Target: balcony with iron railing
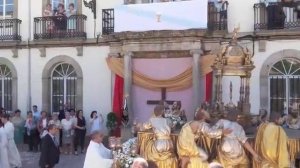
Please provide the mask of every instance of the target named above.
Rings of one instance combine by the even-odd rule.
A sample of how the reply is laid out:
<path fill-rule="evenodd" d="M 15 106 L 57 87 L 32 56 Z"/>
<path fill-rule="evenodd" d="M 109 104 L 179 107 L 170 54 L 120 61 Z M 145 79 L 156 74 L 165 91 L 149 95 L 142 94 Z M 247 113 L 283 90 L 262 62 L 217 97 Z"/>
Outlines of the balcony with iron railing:
<path fill-rule="evenodd" d="M 21 41 L 20 29 L 20 25 L 22 21 L 20 19 L 16 19 L 12 18 L 13 19 L 0 19 L 0 41 Z"/>
<path fill-rule="evenodd" d="M 215 2 L 209 2 L 207 7 L 208 11 L 207 20 L 208 18 L 207 27 L 208 31 L 227 31 L 227 13 L 228 3 L 229 2 L 225 1 L 223 2 L 219 2 L 213 3 Z M 110 8 L 112 9 L 102 9 L 102 34 L 106 35 L 114 33 L 115 29 L 115 13 L 114 9 Z M 125 0 L 124 3 L 127 4 L 135 4 L 137 0 Z M 142 1 L 138 3 L 152 3 L 155 1 L 151 0 L 139 0 Z M 166 0 L 166 2 L 173 1 L 177 1 L 175 0 Z"/>
<path fill-rule="evenodd" d="M 259 31 L 270 30 L 284 30 L 282 29 L 289 30 L 300 30 L 300 2 L 295 2 L 291 1 L 289 2 L 280 2 L 264 3 L 260 3 L 254 4 L 254 29 L 257 33 Z"/>
<path fill-rule="evenodd" d="M 224 3 L 219 2 L 215 3 L 211 2 L 208 3 L 208 24 L 207 26 L 209 31 L 227 31 L 227 13 L 228 5 L 229 5 L 228 1 L 224 1 Z"/>
<path fill-rule="evenodd" d="M 87 17 L 84 15 L 72 15 L 68 17 L 64 16 L 54 16 L 40 17 L 34 18 L 34 38 L 35 40 L 44 39 L 71 39 L 73 38 L 84 39 L 87 37 L 86 30 L 86 21 Z"/>

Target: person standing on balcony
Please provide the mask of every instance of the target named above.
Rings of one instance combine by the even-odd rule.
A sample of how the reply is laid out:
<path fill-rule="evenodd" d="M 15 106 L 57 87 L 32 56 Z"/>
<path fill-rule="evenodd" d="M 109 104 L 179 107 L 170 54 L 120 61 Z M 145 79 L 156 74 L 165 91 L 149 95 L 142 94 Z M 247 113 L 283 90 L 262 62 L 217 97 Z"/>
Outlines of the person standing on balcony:
<path fill-rule="evenodd" d="M 212 18 L 218 18 L 213 22 L 217 22 L 218 26 L 218 29 L 221 30 L 225 30 L 226 28 L 227 16 L 227 12 L 228 4 L 229 4 L 227 0 L 209 0 L 209 2 L 213 2 L 216 9 L 217 10 L 215 14 L 219 14 L 219 17 L 212 16 Z"/>
<path fill-rule="evenodd" d="M 55 22 L 55 26 L 58 30 L 62 31 L 60 30 L 66 30 L 67 26 L 67 22 L 66 13 L 65 9 L 64 4 L 60 3 L 57 8 L 57 11 L 55 11 L 55 15 L 56 17 Z"/>
<path fill-rule="evenodd" d="M 278 0 L 261 0 L 261 3 L 264 3 L 266 6 L 268 20 L 267 25 L 268 29 L 283 29 L 284 27 L 284 22 L 286 17 L 282 6 L 278 4 Z"/>
<path fill-rule="evenodd" d="M 53 16 L 52 6 L 51 4 L 47 4 L 44 11 L 43 12 L 43 16 L 46 22 L 47 23 L 44 23 L 46 27 L 47 32 L 50 33 L 51 33 L 51 32 L 53 28 L 53 21 L 51 17 L 52 16 Z"/>
<path fill-rule="evenodd" d="M 43 17 L 53 16 L 52 5 L 51 4 L 47 4 L 43 12 Z"/>
<path fill-rule="evenodd" d="M 66 14 L 68 18 L 68 30 L 71 31 L 75 31 L 76 29 L 76 21 L 77 17 L 71 17 L 72 15 L 76 15 L 77 13 L 77 11 L 76 11 L 74 3 L 70 3 L 69 6 L 68 10 Z"/>

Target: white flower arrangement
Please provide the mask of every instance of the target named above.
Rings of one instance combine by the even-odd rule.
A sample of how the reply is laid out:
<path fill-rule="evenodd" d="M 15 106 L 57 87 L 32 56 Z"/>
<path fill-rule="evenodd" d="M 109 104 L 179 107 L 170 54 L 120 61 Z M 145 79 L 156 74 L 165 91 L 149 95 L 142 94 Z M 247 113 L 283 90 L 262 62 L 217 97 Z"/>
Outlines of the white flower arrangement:
<path fill-rule="evenodd" d="M 122 149 L 123 153 L 128 154 L 130 154 L 131 148 L 135 145 L 137 144 L 137 138 L 132 138 L 128 140 L 122 144 Z"/>
<path fill-rule="evenodd" d="M 116 151 L 115 151 L 114 155 L 115 157 L 113 158 L 117 159 L 119 164 L 120 168 L 130 168 L 133 163 L 135 157 L 131 156 L 131 150 L 133 146 L 137 144 L 137 138 L 133 138 L 126 141 L 126 142 L 122 144 L 122 150 L 120 149 Z"/>
<path fill-rule="evenodd" d="M 169 119 L 170 119 L 174 127 L 175 126 L 179 126 L 177 125 L 181 126 L 185 124 L 186 122 L 187 121 L 183 120 L 182 119 L 180 116 L 174 115 L 170 113 L 169 114 L 165 114 L 165 117 Z"/>
<path fill-rule="evenodd" d="M 116 158 L 114 159 L 117 159 L 120 165 L 119 164 L 120 168 L 130 168 L 133 163 L 134 159 L 134 158 L 129 155 L 123 153 L 119 151 L 116 153 Z"/>

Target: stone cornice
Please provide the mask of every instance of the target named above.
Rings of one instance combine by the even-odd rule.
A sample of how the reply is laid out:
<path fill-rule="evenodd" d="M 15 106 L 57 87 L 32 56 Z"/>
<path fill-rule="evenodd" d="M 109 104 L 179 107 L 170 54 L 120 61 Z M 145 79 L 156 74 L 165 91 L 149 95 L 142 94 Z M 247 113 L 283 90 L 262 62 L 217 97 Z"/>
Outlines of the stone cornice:
<path fill-rule="evenodd" d="M 0 42 L 0 49 L 10 49 L 15 48 L 20 49 L 35 48 L 39 48 L 46 47 L 44 48 L 55 47 L 68 47 L 87 46 L 108 46 L 108 43 L 100 39 L 99 39 L 97 43 L 97 39 L 85 39 L 87 40 L 79 39 L 63 39 L 59 40 L 35 40 L 27 42 L 28 41 L 6 41 Z"/>
<path fill-rule="evenodd" d="M 265 30 L 257 31 L 253 33 L 256 40 L 268 39 L 277 40 L 282 40 L 299 39 L 300 37 L 300 29 L 294 29 L 290 30 L 286 29 L 280 29 L 276 30 Z"/>
<path fill-rule="evenodd" d="M 131 40 L 129 41 L 135 40 L 156 39 L 169 38 L 188 37 L 204 37 L 206 33 L 206 30 L 204 29 L 191 29 L 187 30 L 164 30 L 136 32 L 124 32 L 116 33 L 109 35 L 103 37 L 108 41 L 124 41 Z"/>
<path fill-rule="evenodd" d="M 188 30 L 167 30 L 155 31 L 133 32 L 126 32 L 114 33 L 110 35 L 104 35 L 97 39 L 96 38 L 86 39 L 69 39 L 47 40 L 33 40 L 28 42 L 26 41 L 4 41 L 0 42 L 0 49 L 11 49 L 36 48 L 63 47 L 67 47 L 90 46 L 110 46 L 112 47 L 117 46 L 121 47 L 126 45 L 131 46 L 135 44 L 141 45 L 170 43 L 169 45 L 173 43 L 191 42 L 214 43 L 218 43 L 224 41 L 230 41 L 232 34 L 225 31 L 220 31 L 210 32 L 203 29 L 190 29 Z M 239 33 L 239 40 L 278 40 L 289 40 L 300 39 L 300 30 L 295 29 L 291 30 L 282 29 L 280 30 L 265 30 L 253 32 L 243 32 Z"/>

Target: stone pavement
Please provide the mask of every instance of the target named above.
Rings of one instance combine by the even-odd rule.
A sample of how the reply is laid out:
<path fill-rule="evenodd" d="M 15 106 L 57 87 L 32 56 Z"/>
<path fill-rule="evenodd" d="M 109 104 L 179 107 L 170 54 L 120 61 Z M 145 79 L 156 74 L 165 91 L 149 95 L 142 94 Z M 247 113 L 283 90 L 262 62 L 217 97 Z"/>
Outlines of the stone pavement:
<path fill-rule="evenodd" d="M 83 168 L 85 154 L 73 155 L 67 155 L 61 154 L 60 156 L 60 160 L 59 164 L 54 167 L 56 168 Z M 22 168 L 39 168 L 39 159 L 40 153 L 26 152 L 20 152 L 21 157 L 22 161 Z"/>

